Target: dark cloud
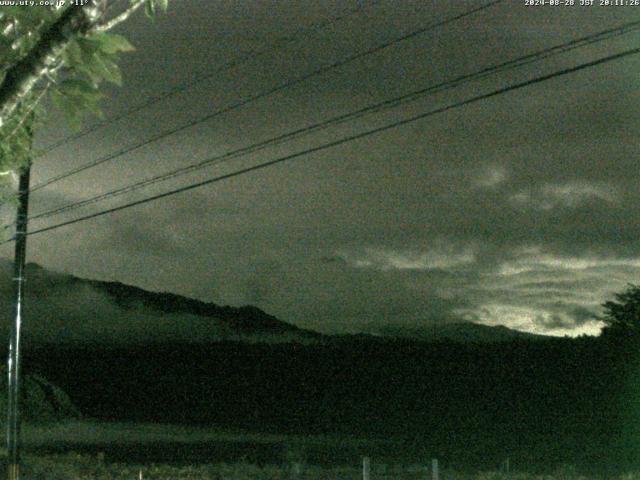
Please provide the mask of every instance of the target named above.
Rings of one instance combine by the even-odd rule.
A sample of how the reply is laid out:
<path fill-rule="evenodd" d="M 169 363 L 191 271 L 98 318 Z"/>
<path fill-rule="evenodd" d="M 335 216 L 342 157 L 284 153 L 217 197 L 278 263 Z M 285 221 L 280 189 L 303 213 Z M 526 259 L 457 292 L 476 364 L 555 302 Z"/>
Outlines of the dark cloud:
<path fill-rule="evenodd" d="M 640 216 L 637 166 L 638 98 L 630 84 L 639 67 L 638 58 L 632 57 L 493 98 L 272 168 L 32 238 L 29 248 L 30 258 L 50 268 L 92 278 L 116 280 L 154 290 L 168 290 L 224 304 L 253 303 L 290 322 L 325 331 L 355 331 L 387 324 L 410 325 L 466 319 L 547 333 L 597 332 L 598 326 L 589 317 L 610 294 L 638 277 L 640 270 Z M 527 8 L 516 2 L 506 3 L 338 69 L 143 148 L 100 169 L 74 177 L 34 196 L 33 211 L 81 198 L 229 151 L 366 105 L 555 44 L 627 22 L 629 11 L 622 8 Z M 295 77 L 476 5 L 480 2 L 384 1 L 374 3 L 332 26 L 203 81 L 198 86 L 36 160 L 35 181 L 93 159 Z M 109 91 L 108 116 L 232 61 L 246 52 L 356 6 L 352 1 L 226 2 L 183 0 L 153 25 L 141 16 L 122 28 L 139 50 L 123 59 L 125 88 Z M 226 164 L 208 168 L 128 197 L 127 201 L 306 148 L 507 85 L 626 49 L 636 34 L 592 46 L 412 103 L 390 112 L 364 118 Z M 66 133 L 55 116 L 38 138 L 42 146 Z"/>
<path fill-rule="evenodd" d="M 569 312 L 574 321 L 575 325 L 579 326 L 598 318 L 598 315 L 593 311 L 584 307 L 580 306 L 576 306 Z"/>

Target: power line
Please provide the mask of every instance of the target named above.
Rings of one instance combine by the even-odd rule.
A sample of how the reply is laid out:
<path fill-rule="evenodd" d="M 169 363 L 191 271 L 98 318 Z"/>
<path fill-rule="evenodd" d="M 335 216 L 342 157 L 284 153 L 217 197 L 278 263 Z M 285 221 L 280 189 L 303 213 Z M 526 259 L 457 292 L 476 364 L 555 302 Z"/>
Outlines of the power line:
<path fill-rule="evenodd" d="M 605 57 L 573 67 L 568 68 L 505 87 L 446 106 L 442 107 L 401 120 L 327 143 L 246 168 L 198 182 L 139 200 L 56 224 L 31 231 L 27 235 L 33 235 L 57 229 L 63 227 L 153 201 L 238 176 L 321 151 L 386 131 L 400 127 L 431 116 L 458 108 L 483 100 L 498 96 L 508 92 L 599 65 L 640 53 L 640 48 L 636 48 Z M 10 239 L 2 243 L 7 243 L 14 240 Z"/>
<path fill-rule="evenodd" d="M 351 112 L 305 127 L 229 152 L 183 167 L 122 187 L 85 199 L 32 215 L 29 220 L 35 220 L 45 218 L 62 213 L 138 190 L 145 187 L 180 176 L 211 165 L 217 164 L 261 150 L 317 131 L 322 129 L 361 117 L 365 115 L 395 107 L 423 96 L 441 92 L 474 80 L 485 78 L 491 75 L 543 60 L 568 51 L 638 30 L 640 26 L 640 21 L 631 22 L 555 46 L 534 52 L 509 61 L 483 68 L 473 73 L 460 76 L 448 81 L 424 88 Z M 8 224 L 5 228 L 12 226 Z"/>
<path fill-rule="evenodd" d="M 182 125 L 155 135 L 146 140 L 102 157 L 43 181 L 31 188 L 31 193 L 54 183 L 114 159 L 157 141 L 223 114 L 237 109 L 248 104 L 303 82 L 313 77 L 327 72 L 345 65 L 356 60 L 378 52 L 391 46 L 410 39 L 435 28 L 446 25 L 491 7 L 505 0 L 493 0 L 484 5 L 468 10 L 462 13 L 429 25 L 360 53 L 355 54 L 347 58 L 319 68 L 309 73 L 293 79 L 267 90 L 245 98 L 233 104 Z"/>
<path fill-rule="evenodd" d="M 65 144 L 83 137 L 101 128 L 108 126 L 171 97 L 183 92 L 206 80 L 210 79 L 223 72 L 231 70 L 274 50 L 276 51 L 291 43 L 295 42 L 301 36 L 306 35 L 315 31 L 319 31 L 355 14 L 367 7 L 375 4 L 380 0 L 369 0 L 367 4 L 359 2 L 357 6 L 335 17 L 324 20 L 307 28 L 301 28 L 289 35 L 275 40 L 272 45 L 265 48 L 252 51 L 232 61 L 220 66 L 214 70 L 197 76 L 190 81 L 181 84 L 128 109 L 104 121 L 95 124 L 81 131 L 54 142 L 40 150 L 36 158 L 41 157 Z"/>

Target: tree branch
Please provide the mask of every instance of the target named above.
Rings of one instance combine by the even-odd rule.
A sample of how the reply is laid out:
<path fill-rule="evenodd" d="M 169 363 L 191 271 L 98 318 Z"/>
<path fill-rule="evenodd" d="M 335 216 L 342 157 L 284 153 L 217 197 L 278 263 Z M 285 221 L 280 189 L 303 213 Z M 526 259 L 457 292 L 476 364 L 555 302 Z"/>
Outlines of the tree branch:
<path fill-rule="evenodd" d="M 14 128 L 3 140 L 5 142 L 12 138 L 18 131 L 22 126 L 30 114 L 31 115 L 35 110 L 35 109 L 44 97 L 48 90 L 52 82 L 49 82 L 42 90 L 36 98 L 31 104 L 28 109 L 23 115 L 20 119 L 17 124 Z"/>
<path fill-rule="evenodd" d="M 27 55 L 8 70 L 3 81 L 0 85 L 0 128 L 4 125 L 17 106 L 48 71 L 54 67 L 61 53 L 71 40 L 78 34 L 86 34 L 101 18 L 107 0 L 95 0 L 83 6 L 69 6 L 42 36 L 33 48 Z"/>
<path fill-rule="evenodd" d="M 126 9 L 118 15 L 108 21 L 97 24 L 92 28 L 92 31 L 97 32 L 104 32 L 110 30 L 119 24 L 125 21 L 136 11 L 146 3 L 146 0 L 136 0 Z"/>

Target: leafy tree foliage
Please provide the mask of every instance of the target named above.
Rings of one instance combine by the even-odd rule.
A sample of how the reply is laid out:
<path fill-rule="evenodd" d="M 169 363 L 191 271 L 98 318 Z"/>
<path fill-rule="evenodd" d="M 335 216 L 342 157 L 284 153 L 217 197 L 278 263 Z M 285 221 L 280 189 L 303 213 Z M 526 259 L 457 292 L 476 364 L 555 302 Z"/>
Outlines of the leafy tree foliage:
<path fill-rule="evenodd" d="M 79 125 L 82 115 L 88 112 L 100 115 L 99 102 L 103 96 L 99 90 L 104 81 L 121 85 L 122 76 L 117 64 L 119 54 L 133 50 L 133 46 L 122 36 L 107 31 L 126 20 L 139 8 L 144 8 L 150 17 L 159 10 L 166 11 L 168 0 L 94 0 L 82 6 L 76 6 L 67 1 L 65 6 L 22 6 L 0 7 L 0 183 L 0 194 L 6 187 L 11 174 L 28 164 L 33 130 L 37 127 L 37 120 L 43 118 L 42 100 L 49 95 L 52 104 L 63 111 L 71 124 Z"/>
<path fill-rule="evenodd" d="M 614 295 L 614 300 L 607 301 L 602 306 L 606 314 L 601 318 L 605 325 L 603 332 L 604 335 L 612 335 L 630 337 L 637 337 L 640 333 L 640 285 L 636 285 L 630 284 L 627 289 Z"/>

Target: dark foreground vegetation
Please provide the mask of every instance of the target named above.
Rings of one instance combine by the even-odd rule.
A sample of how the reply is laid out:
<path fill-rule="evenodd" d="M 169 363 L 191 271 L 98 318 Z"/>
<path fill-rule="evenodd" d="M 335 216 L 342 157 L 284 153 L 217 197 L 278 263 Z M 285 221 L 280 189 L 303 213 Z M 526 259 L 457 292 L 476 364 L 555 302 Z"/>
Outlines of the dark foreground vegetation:
<path fill-rule="evenodd" d="M 108 421 L 158 422 L 214 426 L 248 431 L 305 434 L 335 433 L 394 440 L 383 461 L 419 462 L 432 457 L 444 458 L 450 467 L 463 471 L 492 470 L 507 457 L 524 472 L 550 473 L 560 464 L 573 464 L 581 471 L 593 474 L 615 474 L 639 469 L 640 421 L 640 367 L 637 342 L 609 336 L 602 338 L 555 339 L 488 344 L 426 343 L 404 340 L 374 339 L 369 337 L 337 339 L 321 344 L 265 344 L 221 343 L 206 345 L 153 345 L 113 349 L 44 346 L 25 349 L 25 370 L 38 372 L 66 391 L 85 416 Z M 351 463 L 352 454 L 339 449 L 332 453 L 311 453 L 310 464 Z"/>
<path fill-rule="evenodd" d="M 258 465 L 242 462 L 231 464 L 221 463 L 187 466 L 119 464 L 106 463 L 99 458 L 74 454 L 65 455 L 26 456 L 21 472 L 21 477 L 25 480 L 129 480 L 133 479 L 176 480 L 361 480 L 362 472 L 360 468 L 343 466 L 323 467 L 301 464 L 293 465 Z M 515 472 L 510 473 L 494 471 L 469 474 L 452 470 L 442 470 L 439 477 L 448 480 L 587 480 L 591 478 L 580 475 L 573 466 L 561 465 L 549 475 L 539 475 Z M 405 466 L 384 464 L 372 464 L 370 474 L 371 480 L 423 480 L 430 477 L 429 471 L 422 465 Z M 613 480 L 635 480 L 640 478 L 640 474 L 627 474 L 620 476 L 609 476 Z M 0 475 L 6 475 L 4 471 L 0 471 Z"/>

